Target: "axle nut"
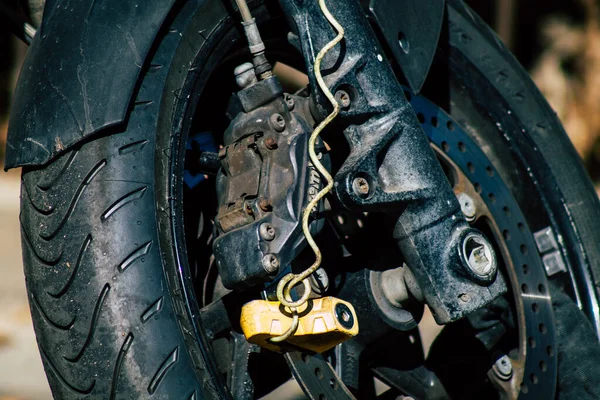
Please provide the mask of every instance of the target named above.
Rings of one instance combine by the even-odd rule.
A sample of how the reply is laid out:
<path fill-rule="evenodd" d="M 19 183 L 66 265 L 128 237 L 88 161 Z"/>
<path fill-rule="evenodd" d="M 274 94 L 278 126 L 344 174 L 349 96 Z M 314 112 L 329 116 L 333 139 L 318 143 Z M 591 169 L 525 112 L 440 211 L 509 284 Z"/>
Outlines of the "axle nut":
<path fill-rule="evenodd" d="M 281 132 L 285 130 L 286 124 L 284 117 L 280 114 L 276 113 L 272 115 L 271 114 L 270 121 L 272 126 L 277 132 Z"/>
<path fill-rule="evenodd" d="M 259 233 L 262 239 L 263 239 L 267 241 L 272 241 L 275 237 L 275 229 L 271 224 L 267 223 L 264 223 L 260 225 L 259 229 Z"/>
<path fill-rule="evenodd" d="M 270 275 L 272 275 L 276 274 L 279 270 L 279 265 L 280 267 L 279 261 L 276 255 L 272 254 L 267 254 L 263 257 L 262 261 L 263 267 L 266 272 Z"/>
<path fill-rule="evenodd" d="M 464 264 L 471 275 L 475 278 L 489 283 L 494 278 L 497 269 L 497 265 L 495 252 L 490 242 L 481 234 L 477 232 L 469 232 L 464 238 L 462 245 L 462 255 Z"/>

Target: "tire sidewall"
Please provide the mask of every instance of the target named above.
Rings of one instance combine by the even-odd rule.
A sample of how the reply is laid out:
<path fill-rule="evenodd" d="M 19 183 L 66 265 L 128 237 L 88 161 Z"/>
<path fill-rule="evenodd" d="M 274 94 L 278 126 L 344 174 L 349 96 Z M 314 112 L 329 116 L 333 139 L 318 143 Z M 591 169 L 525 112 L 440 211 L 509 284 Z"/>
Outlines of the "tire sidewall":
<path fill-rule="evenodd" d="M 505 47 L 497 36 L 469 9 L 460 0 L 450 0 L 448 4 L 448 42 L 453 51 L 457 51 L 466 62 L 476 67 L 477 71 L 486 81 L 493 93 L 486 93 L 483 87 L 471 87 L 466 90 L 476 94 L 473 102 L 482 104 L 484 109 L 491 107 L 498 112 L 489 116 L 501 127 L 503 118 L 511 118 L 520 130 L 501 132 L 505 136 L 499 139 L 507 145 L 534 183 L 547 209 L 550 225 L 556 234 L 574 282 L 576 294 L 586 314 L 596 329 L 600 326 L 600 314 L 598 310 L 598 295 L 596 283 L 600 274 L 600 226 L 595 222 L 600 220 L 600 204 L 592 183 L 578 155 L 556 115 L 524 69 Z M 522 183 L 517 179 L 512 186 L 517 191 Z M 529 199 L 518 199 L 525 203 Z M 492 153 L 499 149 L 491 149 Z"/>

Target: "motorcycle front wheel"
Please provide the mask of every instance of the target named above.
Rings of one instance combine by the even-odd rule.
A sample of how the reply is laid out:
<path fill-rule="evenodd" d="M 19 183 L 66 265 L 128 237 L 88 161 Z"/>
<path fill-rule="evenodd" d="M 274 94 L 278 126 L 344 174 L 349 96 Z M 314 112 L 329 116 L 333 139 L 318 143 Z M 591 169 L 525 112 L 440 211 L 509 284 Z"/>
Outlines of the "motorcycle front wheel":
<path fill-rule="evenodd" d="M 191 178 L 186 182 L 190 138 L 209 135 L 211 147 L 218 148 L 221 133 L 228 122 L 225 112 L 230 95 L 234 91 L 233 68 L 248 59 L 237 16 L 219 0 L 197 0 L 179 4 L 157 38 L 151 57 L 143 66 L 143 77 L 124 125 L 101 132 L 42 167 L 24 169 L 22 179 L 21 216 L 24 266 L 34 326 L 45 369 L 55 398 L 253 398 L 265 395 L 291 376 L 283 358 L 248 345 L 240 335 L 236 320 L 212 313 L 219 299 L 227 295 L 215 274 L 210 255 L 211 219 L 217 212 L 212 178 Z M 507 251 L 506 274 L 519 270 L 507 299 L 507 332 L 514 330 L 518 350 L 526 357 L 543 348 L 543 358 L 535 359 L 535 372 L 524 367 L 503 393 L 533 398 L 548 384 L 560 399 L 600 398 L 596 382 L 600 357 L 597 334 L 600 324 L 597 284 L 600 274 L 600 210 L 594 189 L 559 121 L 525 72 L 486 25 L 460 1 L 447 1 L 446 19 L 436 59 L 422 95 L 411 98 L 445 168 L 461 174 L 488 207 L 497 227 L 519 214 L 513 229 L 499 229 L 498 245 L 509 248 L 518 236 L 524 241 L 515 247 L 530 263 L 511 263 L 517 252 Z M 366 397 L 378 396 L 372 385 L 374 376 L 392 388 L 380 396 L 411 394 L 413 388 L 390 376 L 400 376 L 411 368 L 386 365 L 387 371 L 367 356 L 353 361 L 339 354 L 320 358 L 329 369 L 313 368 L 309 357 L 287 356 L 293 372 L 311 399 Z M 487 391 L 491 378 L 468 370 L 453 371 L 439 367 L 460 356 L 455 348 L 468 329 L 459 324 L 434 344 L 429 360 L 417 357 L 442 385 L 445 394 L 454 398 L 474 397 Z M 302 68 L 302 60 L 286 39 L 289 29 L 276 2 L 254 2 L 254 12 L 267 46 L 269 59 Z M 475 178 L 480 171 L 493 180 L 512 205 L 498 207 L 500 196 Z M 545 322 L 530 301 L 533 297 L 542 299 L 551 311 Z M 472 373 L 482 378 L 481 391 L 463 391 Z M 540 276 L 533 286 L 518 282 L 518 277 Z M 347 366 L 356 360 L 361 367 L 352 372 Z M 555 238 L 547 248 L 542 236 Z"/>

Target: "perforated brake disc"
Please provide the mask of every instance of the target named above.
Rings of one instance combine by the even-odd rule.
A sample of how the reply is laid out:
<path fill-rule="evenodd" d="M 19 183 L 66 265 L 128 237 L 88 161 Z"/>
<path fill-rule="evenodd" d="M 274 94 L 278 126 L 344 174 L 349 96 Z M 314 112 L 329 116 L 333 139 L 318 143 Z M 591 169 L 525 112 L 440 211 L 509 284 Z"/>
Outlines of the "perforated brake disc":
<path fill-rule="evenodd" d="M 504 272 L 510 283 L 514 298 L 519 329 L 519 344 L 518 355 L 511 359 L 513 370 L 511 379 L 502 380 L 490 372 L 488 376 L 493 383 L 503 394 L 503 398 L 518 398 L 545 399 L 554 398 L 557 369 L 554 320 L 546 273 L 536 248 L 535 242 L 517 202 L 489 160 L 479 147 L 455 121 L 441 109 L 423 97 L 413 96 L 410 101 L 442 163 L 454 170 L 456 177 L 454 184 L 455 192 L 466 193 L 473 202 L 477 212 L 475 219 L 486 218 L 495 237 L 498 249 L 506 267 Z M 297 352 L 286 355 L 295 377 L 311 399 L 347 399 L 354 398 L 336 374 L 334 368 L 323 356 Z"/>

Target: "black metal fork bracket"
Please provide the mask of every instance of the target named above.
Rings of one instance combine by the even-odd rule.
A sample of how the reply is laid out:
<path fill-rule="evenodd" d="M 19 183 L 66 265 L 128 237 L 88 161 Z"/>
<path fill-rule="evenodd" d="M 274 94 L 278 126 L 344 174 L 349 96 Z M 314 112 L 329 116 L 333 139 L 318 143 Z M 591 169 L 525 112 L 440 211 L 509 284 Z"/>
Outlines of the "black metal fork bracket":
<path fill-rule="evenodd" d="M 224 135 L 224 146 L 219 153 L 221 167 L 216 180 L 219 205 L 215 226 L 218 235 L 213 244 L 214 255 L 224 286 L 230 289 L 238 289 L 274 279 L 280 270 L 292 261 L 305 244 L 300 222 L 303 210 L 308 202 L 321 188 L 321 180 L 316 170 L 310 164 L 307 150 L 309 135 L 314 124 L 310 116 L 307 97 L 284 95 L 277 78 L 273 77 L 254 84 L 240 91 L 235 98 L 242 110 L 232 122 Z M 311 225 L 311 230 L 317 231 L 323 224 L 315 220 Z M 322 154 L 325 166 L 327 156 L 324 148 L 318 148 L 316 152 Z"/>
<path fill-rule="evenodd" d="M 432 310 L 438 323 L 454 321 L 483 306 L 505 291 L 506 287 L 501 275 L 496 275 L 494 252 L 482 233 L 469 227 L 444 173 L 432 150 L 416 116 L 392 70 L 358 1 L 354 0 L 327 0 L 326 4 L 331 13 L 345 29 L 345 40 L 325 55 L 322 64 L 324 80 L 343 106 L 339 118 L 347 127 L 344 132 L 350 145 L 350 153 L 335 177 L 335 194 L 346 208 L 367 211 L 385 211 L 399 214 L 395 235 L 399 246 L 424 295 L 425 300 Z M 313 66 L 316 55 L 336 34 L 321 10 L 318 1 L 279 0 L 300 42 L 313 92 L 314 108 L 323 115 L 327 114 L 331 106 L 317 85 Z M 474 274 L 468 262 L 471 255 L 494 262 L 494 267 L 489 274 Z M 487 256 L 483 254 L 481 243 L 486 245 Z"/>

